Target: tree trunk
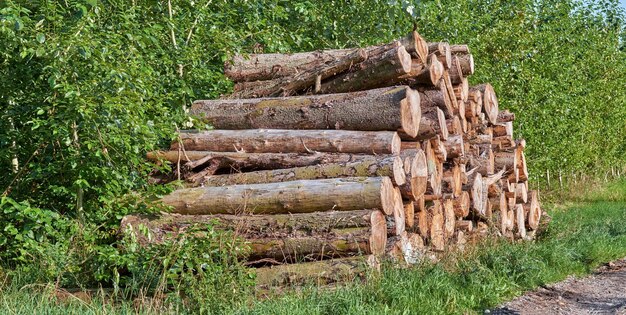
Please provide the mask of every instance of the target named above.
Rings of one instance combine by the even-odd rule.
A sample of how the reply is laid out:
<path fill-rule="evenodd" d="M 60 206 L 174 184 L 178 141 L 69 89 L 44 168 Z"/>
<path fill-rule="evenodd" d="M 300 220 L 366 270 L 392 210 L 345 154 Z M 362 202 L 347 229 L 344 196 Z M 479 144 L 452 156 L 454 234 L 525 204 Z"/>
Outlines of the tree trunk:
<path fill-rule="evenodd" d="M 335 210 L 340 211 L 366 209 L 380 209 L 389 214 L 393 213 L 394 206 L 399 202 L 396 198 L 391 180 L 387 177 L 378 177 L 374 178 L 349 178 L 294 181 L 264 184 L 239 185 L 219 187 L 191 188 L 177 190 L 161 199 L 164 204 L 173 207 L 173 212 L 183 214 L 231 214 L 244 213 L 267 214 L 304 213 Z"/>
<path fill-rule="evenodd" d="M 324 94 L 366 90 L 382 86 L 386 86 L 398 83 L 403 80 L 400 78 L 411 71 L 411 56 L 402 45 L 398 47 L 392 48 L 379 55 L 370 56 L 368 59 L 354 66 L 349 70 L 331 78 L 321 83 L 320 93 Z"/>
<path fill-rule="evenodd" d="M 241 99 L 233 100 L 229 99 L 196 101 L 192 106 L 191 113 L 202 117 L 204 121 L 210 124 L 217 129 L 337 129 L 371 131 L 389 130 L 394 131 L 400 129 L 411 136 L 417 136 L 421 114 L 420 99 L 418 92 L 404 86 L 385 88 L 352 93 L 301 96 L 282 98 Z"/>
<path fill-rule="evenodd" d="M 255 269 L 255 282 L 257 288 L 268 289 L 276 287 L 293 286 L 300 286 L 312 284 L 318 286 L 339 283 L 350 282 L 357 278 L 363 277 L 369 270 L 375 270 L 380 267 L 373 256 L 360 256 L 354 257 L 292 264 L 274 265 Z"/>
<path fill-rule="evenodd" d="M 355 47 L 354 49 L 346 49 L 319 51 L 288 54 L 277 53 L 265 54 L 251 54 L 248 56 L 236 55 L 232 61 L 225 62 L 224 72 L 227 77 L 236 82 L 264 80 L 269 80 L 282 77 L 290 76 L 313 69 L 322 65 L 328 64 L 344 58 L 361 50 Z"/>
<path fill-rule="evenodd" d="M 311 166 L 311 165 L 326 164 L 349 163 L 367 161 L 372 159 L 372 155 L 363 155 L 332 153 L 324 153 L 316 152 L 308 154 L 288 153 L 251 153 L 229 152 L 195 151 L 186 151 L 182 152 L 174 151 L 154 151 L 147 154 L 147 158 L 154 161 L 157 161 L 162 159 L 173 163 L 184 162 L 191 164 L 191 168 L 200 167 L 207 164 L 214 160 L 220 162 L 217 169 L 236 170 L 269 170 Z M 383 156 L 379 159 L 392 157 L 390 156 Z"/>
<path fill-rule="evenodd" d="M 382 131 L 355 131 L 333 130 L 286 130 L 264 129 L 249 129 L 247 130 L 214 130 L 199 132 L 180 132 L 181 141 L 172 143 L 171 150 L 178 150 L 180 142 L 184 150 L 202 150 L 224 152 L 274 153 L 306 153 L 314 151 L 336 153 L 390 154 L 399 154 L 401 141 L 396 132 Z"/>
<path fill-rule="evenodd" d="M 356 162 L 323 164 L 285 169 L 266 170 L 251 172 L 227 174 L 225 175 L 212 175 L 203 177 L 196 185 L 206 187 L 214 187 L 245 184 L 273 183 L 300 180 L 333 178 L 350 177 L 375 177 L 386 176 L 391 178 L 395 185 L 404 185 L 407 179 L 404 170 L 403 162 L 401 158 L 397 156 L 368 156 Z"/>
<path fill-rule="evenodd" d="M 151 243 L 159 244 L 167 240 L 172 240 L 182 233 L 186 233 L 189 228 L 199 225 L 212 225 L 215 229 L 232 231 L 238 236 L 245 238 L 263 238 L 280 237 L 286 235 L 308 236 L 316 234 L 328 233 L 335 229 L 342 229 L 372 226 L 372 213 L 380 210 L 356 210 L 352 211 L 335 211 L 289 214 L 261 215 L 234 215 L 226 214 L 204 215 L 185 215 L 164 213 L 158 216 L 144 215 L 127 215 L 122 220 L 120 228 L 122 232 L 131 231 L 140 244 Z M 149 235 L 144 235 L 146 230 Z"/>
<path fill-rule="evenodd" d="M 294 74 L 290 76 L 278 78 L 272 80 L 258 81 L 254 84 L 243 85 L 243 88 L 237 88 L 230 98 L 251 98 L 271 96 L 284 96 L 293 95 L 295 92 L 313 87 L 318 79 L 323 80 L 349 69 L 353 65 L 367 60 L 367 53 L 362 48 L 342 58 L 337 59 L 325 64 L 321 64 L 305 71 Z"/>

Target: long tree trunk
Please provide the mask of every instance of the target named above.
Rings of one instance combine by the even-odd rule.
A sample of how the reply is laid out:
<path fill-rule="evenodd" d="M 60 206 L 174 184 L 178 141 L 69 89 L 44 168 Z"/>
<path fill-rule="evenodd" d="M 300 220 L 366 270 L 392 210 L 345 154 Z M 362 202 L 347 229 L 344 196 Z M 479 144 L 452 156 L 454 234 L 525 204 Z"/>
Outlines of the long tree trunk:
<path fill-rule="evenodd" d="M 226 152 L 271 153 L 306 153 L 315 151 L 337 153 L 390 154 L 399 154 L 401 141 L 396 132 L 382 131 L 375 132 L 369 131 L 321 130 L 289 130 L 267 129 L 250 129 L 246 130 L 214 130 L 199 132 L 180 132 L 180 142 L 173 142 L 171 149 L 176 151 L 180 147 L 185 150 L 200 150 Z"/>
<path fill-rule="evenodd" d="M 345 92 L 365 90 L 397 83 L 402 81 L 401 77 L 411 71 L 411 56 L 402 45 L 388 50 L 381 55 L 372 56 L 363 62 L 353 66 L 350 70 L 322 82 L 319 92 L 324 94 L 331 93 L 341 93 Z"/>
<path fill-rule="evenodd" d="M 313 285 L 319 286 L 339 283 L 350 282 L 357 278 L 361 277 L 370 270 L 376 270 L 380 268 L 379 263 L 373 256 L 360 256 L 293 264 L 285 264 L 259 268 L 255 269 L 255 281 L 257 288 L 268 289 L 275 287 Z"/>
<path fill-rule="evenodd" d="M 397 156 L 368 156 L 356 162 L 323 164 L 293 168 L 255 171 L 255 172 L 236 173 L 223 175 L 212 175 L 203 177 L 196 185 L 201 185 L 204 187 L 215 187 L 233 185 L 248 184 L 272 183 L 299 180 L 350 177 L 375 177 L 386 176 L 391 178 L 395 185 L 404 185 L 407 179 L 404 170 L 403 162 L 401 158 Z"/>
<path fill-rule="evenodd" d="M 399 129 L 412 136 L 417 136 L 421 114 L 420 95 L 415 91 L 405 86 L 383 88 L 359 92 L 334 94 L 299 96 L 284 98 L 232 99 L 195 101 L 190 112 L 201 116 L 203 120 L 217 129 L 336 129 L 374 131 L 389 130 L 394 131 Z"/>
<path fill-rule="evenodd" d="M 192 227 L 200 225 L 212 225 L 215 229 L 232 231 L 238 236 L 245 238 L 259 238 L 278 237 L 282 235 L 298 235 L 303 236 L 330 232 L 334 229 L 342 229 L 362 227 L 370 227 L 372 213 L 380 210 L 356 210 L 352 211 L 335 211 L 288 214 L 260 215 L 234 215 L 226 214 L 204 215 L 185 215 L 164 213 L 158 216 L 148 215 L 127 215 L 121 221 L 120 232 L 132 232 L 139 243 L 161 243 L 167 240 L 173 240 L 180 234 L 185 233 Z"/>
<path fill-rule="evenodd" d="M 173 207 L 173 212 L 183 214 L 231 214 L 244 213 L 267 214 L 304 213 L 335 210 L 340 211 L 366 209 L 380 209 L 389 214 L 393 213 L 394 206 L 399 202 L 394 194 L 394 187 L 389 177 L 375 177 L 373 178 L 349 178 L 293 181 L 275 183 L 180 189 L 175 191 L 161 199 L 164 204 Z"/>

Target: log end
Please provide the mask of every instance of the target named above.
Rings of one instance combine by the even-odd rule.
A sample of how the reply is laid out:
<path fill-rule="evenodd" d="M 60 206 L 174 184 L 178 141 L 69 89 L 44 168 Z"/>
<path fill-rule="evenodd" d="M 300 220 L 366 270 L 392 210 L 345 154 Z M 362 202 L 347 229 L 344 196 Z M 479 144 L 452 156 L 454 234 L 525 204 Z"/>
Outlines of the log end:
<path fill-rule="evenodd" d="M 399 62 L 401 67 L 402 74 L 405 74 L 410 73 L 412 67 L 412 63 L 411 56 L 406 50 L 407 49 L 403 46 L 399 46 L 397 50 L 397 59 Z"/>
<path fill-rule="evenodd" d="M 402 131 L 409 136 L 415 138 L 418 134 L 419 130 L 419 126 L 421 118 L 421 114 L 420 97 L 418 92 L 414 90 L 407 86 L 406 91 L 406 98 L 401 101 L 401 121 Z"/>
<path fill-rule="evenodd" d="M 387 242 L 387 227 L 385 215 L 383 212 L 377 210 L 372 212 L 370 216 L 371 230 L 371 234 L 369 238 L 369 245 L 371 253 L 376 256 L 380 256 L 384 254 Z"/>
<path fill-rule="evenodd" d="M 382 177 L 381 180 L 380 194 L 381 194 L 380 198 L 381 202 L 381 210 L 387 215 L 392 215 L 397 204 L 397 198 L 395 190 L 392 181 L 389 177 Z M 401 202 L 401 196 L 400 198 L 400 204 Z"/>
<path fill-rule="evenodd" d="M 538 191 L 534 190 L 530 192 L 530 203 L 527 205 L 528 209 L 528 225 L 530 229 L 534 230 L 538 229 L 542 213 L 539 201 L 538 195 Z"/>
<path fill-rule="evenodd" d="M 431 83 L 434 86 L 438 86 L 440 82 L 444 72 L 444 68 L 443 64 L 439 61 L 435 55 L 432 55 L 429 61 L 429 72 Z"/>
<path fill-rule="evenodd" d="M 403 161 L 399 156 L 395 156 L 393 159 L 392 164 L 393 181 L 396 186 L 400 186 L 405 184 L 407 179 L 406 174 L 404 170 L 404 165 Z"/>
<path fill-rule="evenodd" d="M 428 44 L 426 41 L 418 32 L 414 31 L 413 33 L 414 45 L 415 53 L 418 58 L 423 62 L 421 63 L 425 63 L 427 62 L 428 50 Z"/>

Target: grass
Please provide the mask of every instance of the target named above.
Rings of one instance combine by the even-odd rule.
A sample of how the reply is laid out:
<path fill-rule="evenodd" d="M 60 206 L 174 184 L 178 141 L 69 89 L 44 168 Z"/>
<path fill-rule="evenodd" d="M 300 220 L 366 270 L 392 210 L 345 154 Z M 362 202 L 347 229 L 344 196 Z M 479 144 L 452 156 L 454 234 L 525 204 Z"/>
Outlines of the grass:
<path fill-rule="evenodd" d="M 452 255 L 436 265 L 424 265 L 417 268 L 402 270 L 387 268 L 382 275 L 374 276 L 364 284 L 356 283 L 330 291 L 311 288 L 267 300 L 250 300 L 246 305 L 228 305 L 228 313 L 237 314 L 452 314 L 479 313 L 502 302 L 539 286 L 562 280 L 570 275 L 585 275 L 603 263 L 626 256 L 626 182 L 620 182 L 593 192 L 581 193 L 572 201 L 551 207 L 552 222 L 547 232 L 534 242 L 526 243 L 510 243 L 503 241 L 486 242 L 463 254 Z M 105 298 L 96 298 L 88 303 L 77 300 L 70 300 L 60 303 L 50 298 L 53 294 L 49 286 L 19 288 L 9 285 L 0 290 L 0 311 L 9 314 L 31 314 L 35 313 L 58 314 L 125 314 L 138 312 L 130 302 L 107 303 Z M 179 313 L 179 310 L 155 307 L 138 313 Z"/>

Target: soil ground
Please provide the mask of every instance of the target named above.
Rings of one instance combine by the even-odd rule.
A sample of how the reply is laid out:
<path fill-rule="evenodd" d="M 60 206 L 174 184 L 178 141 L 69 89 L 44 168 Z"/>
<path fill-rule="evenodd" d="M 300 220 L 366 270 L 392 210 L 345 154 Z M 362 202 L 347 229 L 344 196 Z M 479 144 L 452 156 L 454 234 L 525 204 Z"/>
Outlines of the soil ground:
<path fill-rule="evenodd" d="M 561 282 L 537 289 L 504 304 L 498 308 L 484 312 L 491 315 L 525 314 L 626 314 L 626 258 L 620 260 L 606 264 L 590 276 L 582 278 L 571 277 Z"/>

